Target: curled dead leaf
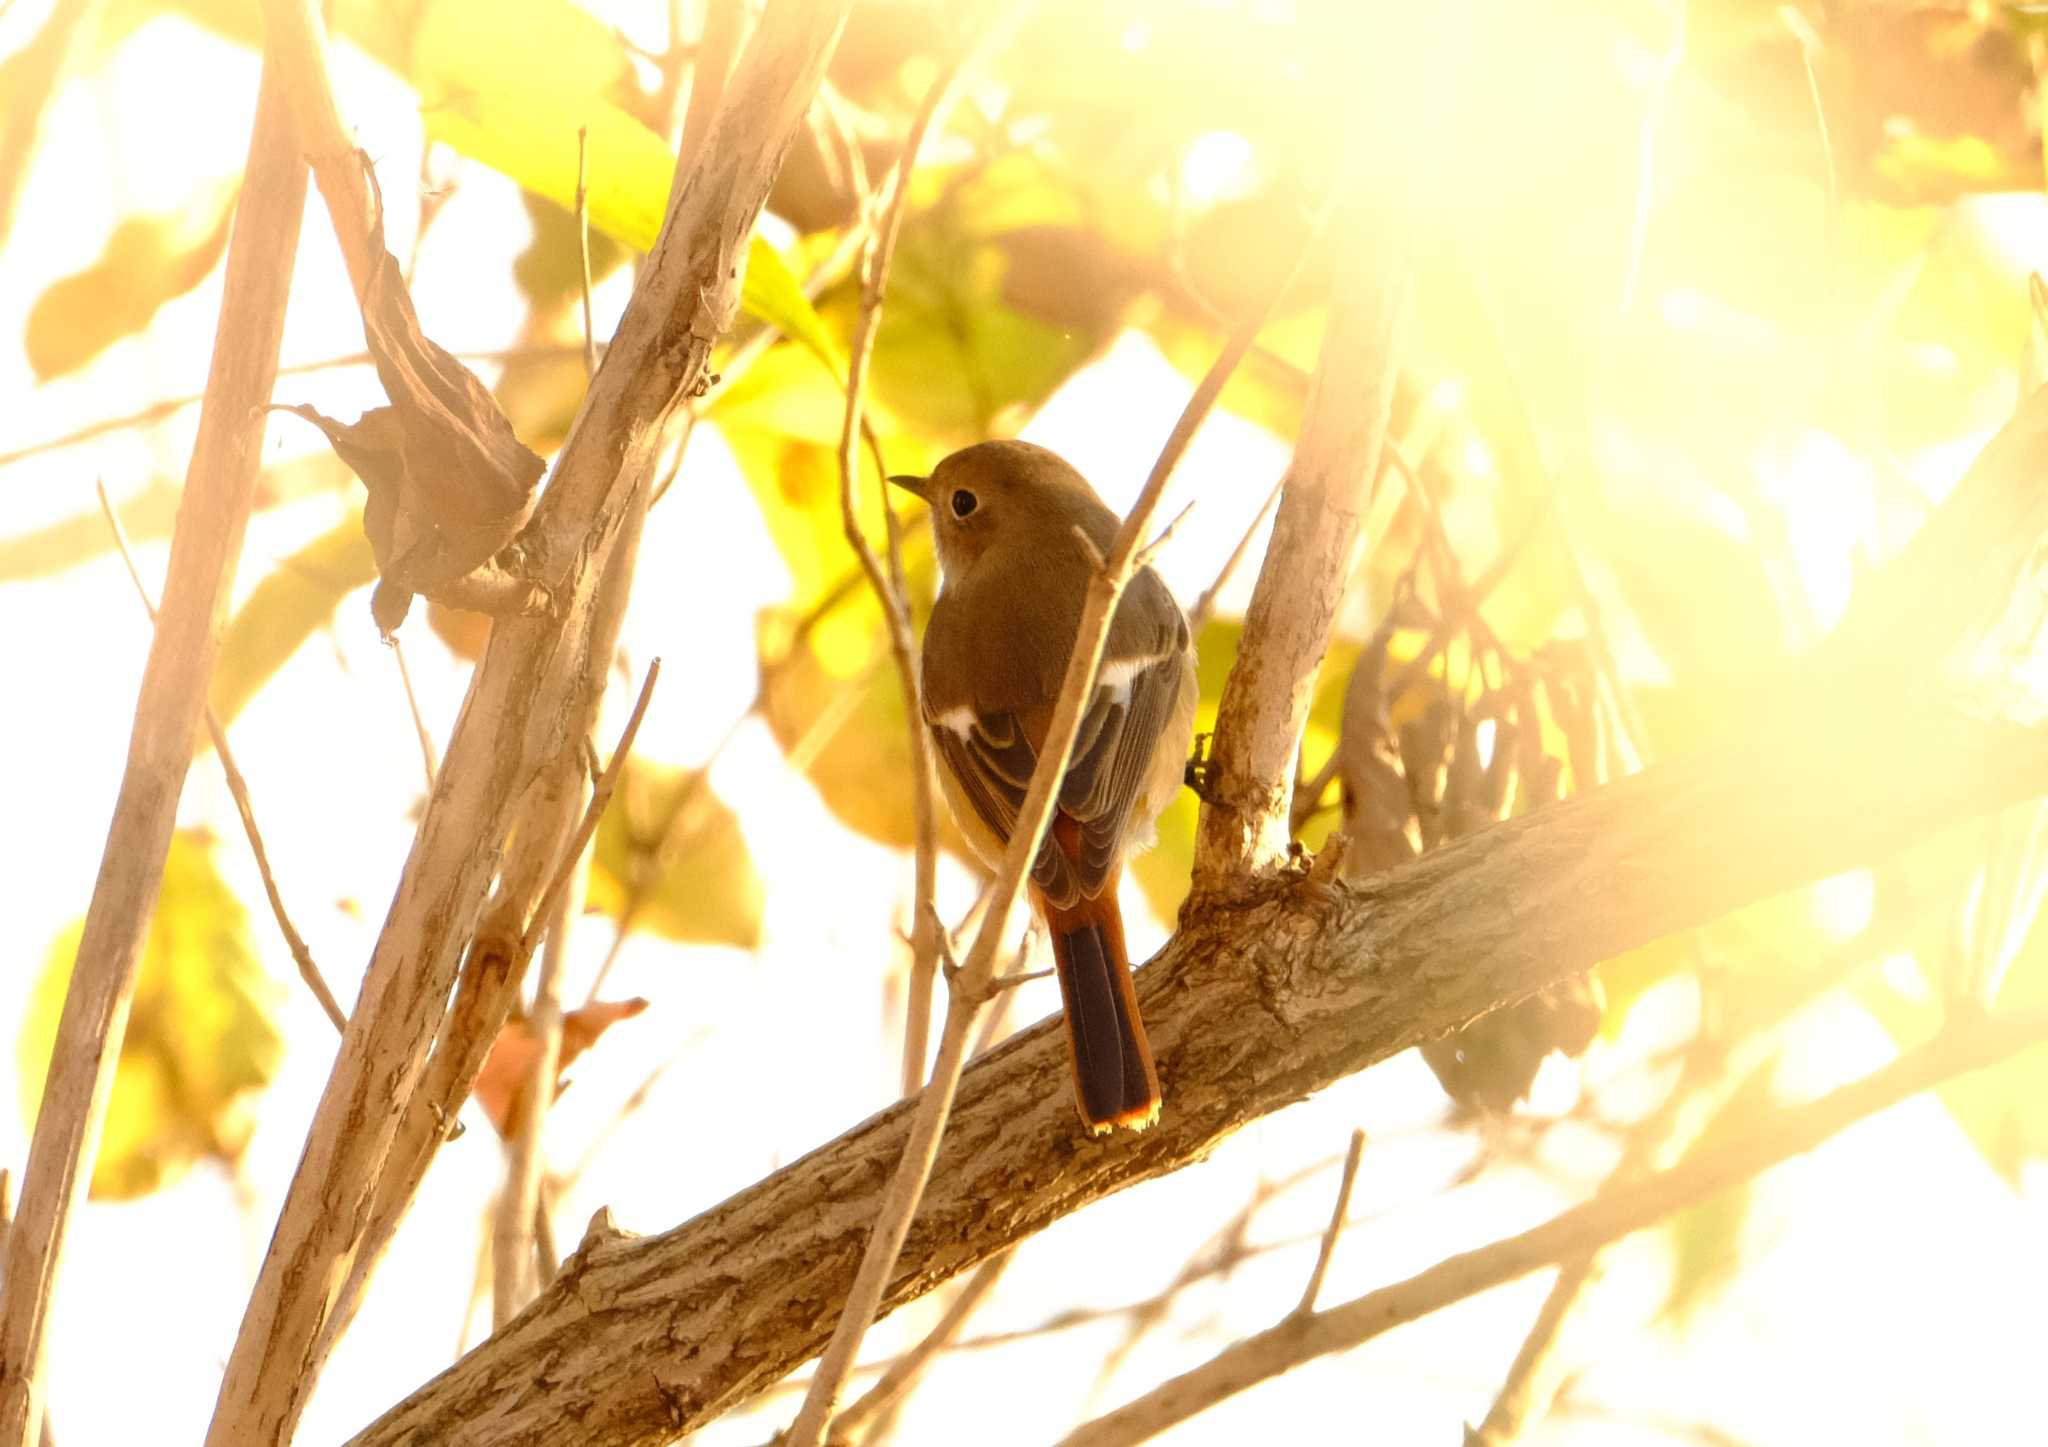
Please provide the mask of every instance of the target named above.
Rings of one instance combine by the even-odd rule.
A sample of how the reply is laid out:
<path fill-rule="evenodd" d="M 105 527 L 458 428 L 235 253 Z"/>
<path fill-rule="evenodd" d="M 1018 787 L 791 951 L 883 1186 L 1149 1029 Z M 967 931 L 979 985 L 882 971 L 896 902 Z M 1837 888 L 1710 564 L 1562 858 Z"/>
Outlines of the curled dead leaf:
<path fill-rule="evenodd" d="M 543 589 L 492 562 L 525 525 L 545 463 L 520 441 L 490 393 L 468 368 L 424 333 L 396 260 L 384 245 L 380 200 L 369 239 L 375 261 L 361 302 L 366 341 L 391 404 L 367 412 L 354 424 L 342 423 L 305 406 L 283 407 L 318 426 L 369 491 L 364 521 L 382 580 L 372 600 L 373 616 L 387 635 L 402 621 L 414 593 L 495 614 L 531 611 L 545 604 Z"/>

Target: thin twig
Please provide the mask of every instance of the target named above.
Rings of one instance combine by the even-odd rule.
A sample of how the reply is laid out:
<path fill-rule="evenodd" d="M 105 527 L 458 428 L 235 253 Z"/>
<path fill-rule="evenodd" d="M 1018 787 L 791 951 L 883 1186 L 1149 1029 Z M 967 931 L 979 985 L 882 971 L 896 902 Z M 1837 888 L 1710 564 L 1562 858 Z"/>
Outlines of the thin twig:
<path fill-rule="evenodd" d="M 530 568 L 566 606 L 541 616 L 500 618 L 478 667 L 367 968 L 359 1006 L 322 1092 L 226 1365 L 207 1439 L 211 1447 L 289 1440 L 314 1386 L 336 1317 L 334 1286 L 382 1251 L 437 1141 L 415 1147 L 408 1133 L 432 1120 L 428 1102 L 459 1075 L 437 1063 L 459 981 L 491 888 L 533 788 L 557 768 L 575 769 L 615 652 L 619 614 L 643 529 L 647 493 L 684 393 L 693 388 L 738 305 L 738 269 L 774 174 L 809 104 L 850 8 L 850 0 L 770 0 L 731 79 L 707 144 L 678 170 L 657 242 L 637 271 L 632 297 L 520 539 Z M 510 994 L 495 983 L 488 991 L 493 1010 Z M 285 46 L 289 27 L 265 28 Z"/>
<path fill-rule="evenodd" d="M 0 454 L 0 468 L 39 454 L 78 445 L 105 435 L 157 423 L 203 402 L 203 394 L 191 394 L 157 401 L 131 413 L 90 423 L 67 433 Z M 511 347 L 478 351 L 462 351 L 452 354 L 465 362 L 506 363 L 556 358 L 582 349 L 573 344 L 553 343 L 530 343 Z M 372 365 L 374 360 L 366 350 L 278 368 L 278 377 L 306 375 L 343 368 Z"/>
<path fill-rule="evenodd" d="M 911 174 L 927 136 L 942 123 L 970 61 L 985 53 L 1001 27 L 993 27 L 980 46 L 957 55 L 931 86 L 913 122 L 881 205 L 879 224 L 869 221 L 870 240 L 862 254 L 860 307 L 850 345 L 838 458 L 842 528 L 881 608 L 903 698 L 910 758 L 914 839 L 911 970 L 907 989 L 903 1063 L 903 1093 L 913 1093 L 921 1080 L 928 1039 L 931 987 L 938 959 L 932 904 L 936 887 L 936 805 L 930 741 L 924 724 L 908 597 L 901 585 L 900 570 L 887 572 L 863 533 L 857 513 L 858 443 L 863 435 L 863 393 L 889 272 L 907 206 Z M 877 202 L 863 195 L 863 214 L 873 216 Z M 886 487 L 885 470 L 877 460 L 878 486 Z M 890 526 L 894 516 L 885 496 L 882 508 Z"/>
<path fill-rule="evenodd" d="M 1955 1076 L 1980 1070 L 2048 1040 L 2048 1010 L 2039 1009 L 1958 1023 L 1890 1064 L 1813 1101 L 1772 1111 L 1733 1144 L 1701 1154 L 1621 1188 L 1610 1189 L 1530 1230 L 1445 1259 L 1417 1275 L 1326 1310 L 1287 1318 L 1063 1438 L 1058 1447 L 1124 1447 L 1150 1438 L 1222 1400 L 1317 1357 L 1348 1350 L 1400 1325 L 1634 1232 L 1820 1145 L 1850 1125 Z"/>
<path fill-rule="evenodd" d="M 547 934 L 526 1028 L 537 1044 L 525 1089 L 525 1107 L 510 1148 L 499 1213 L 493 1232 L 493 1327 L 502 1327 L 525 1302 L 530 1269 L 536 1290 L 547 1283 L 553 1252 L 543 1245 L 548 1222 L 542 1183 L 542 1140 L 560 1069 L 563 1022 L 561 987 L 573 927 L 581 913 L 588 874 L 588 845 L 574 857 L 567 887 L 561 892 L 546 923 Z"/>
<path fill-rule="evenodd" d="M 272 51 L 267 53 L 245 172 L 247 181 L 233 226 L 209 379 L 168 566 L 163 606 L 138 694 L 125 769 L 59 1022 L 22 1189 L 19 1222 L 7 1249 L 0 1309 L 0 1443 L 21 1447 L 37 1439 L 45 1389 L 51 1297 L 73 1214 L 90 1178 L 140 956 L 140 941 L 158 890 L 213 666 L 219 652 L 227 599 L 254 500 L 264 422 L 261 409 L 272 389 L 304 193 L 304 173 L 288 119 L 286 87 Z"/>
<path fill-rule="evenodd" d="M 574 198 L 574 207 L 579 249 L 579 274 L 584 334 L 583 343 L 587 378 L 595 376 L 598 363 L 591 294 L 592 289 L 587 198 L 587 151 L 588 127 L 577 128 L 577 177 Z"/>
<path fill-rule="evenodd" d="M 1296 1310 L 1299 1315 L 1312 1314 L 1331 1262 L 1338 1239 L 1346 1223 L 1350 1202 L 1366 1139 L 1363 1129 L 1354 1129 L 1350 1139 L 1330 1220 L 1321 1240 L 1317 1258 Z"/>
<path fill-rule="evenodd" d="M 996 951 L 1007 935 L 1024 876 L 1046 830 L 1118 600 L 1135 571 L 1135 559 L 1175 467 L 1239 361 L 1249 349 L 1282 288 L 1276 287 L 1241 325 L 1191 396 L 1110 550 L 1104 568 L 1092 577 L 1062 687 L 985 916 L 965 965 L 952 983 L 940 1046 L 929 1084 L 918 1100 L 898 1168 L 883 1195 L 875 1225 L 840 1318 L 786 1441 L 786 1447 L 815 1447 L 868 1324 L 873 1319 L 929 1177 L 957 1085 L 975 1015 L 986 994 Z"/>
<path fill-rule="evenodd" d="M 650 662 L 643 684 L 612 757 L 595 784 L 583 815 L 563 852 L 560 863 L 525 930 L 521 945 L 529 956 L 564 893 L 614 791 L 628 759 L 660 673 L 661 663 L 658 657 Z"/>
<path fill-rule="evenodd" d="M 1135 560 L 1135 566 L 1141 569 L 1150 565 L 1165 549 L 1195 507 L 1195 502 L 1191 499 L 1159 532 L 1151 541 L 1139 550 Z"/>
<path fill-rule="evenodd" d="M 247 785 L 230 748 L 225 730 L 210 704 L 204 711 L 205 723 L 253 854 L 270 908 L 301 976 L 338 1032 L 346 1029 L 346 1018 L 307 945 L 288 917 L 254 813 Z M 95 481 L 100 506 L 139 598 L 153 627 L 158 621 L 158 611 L 141 576 L 123 528 L 102 481 Z"/>
<path fill-rule="evenodd" d="M 1271 514 L 1281 495 L 1285 480 L 1284 475 L 1274 483 L 1258 511 L 1209 586 L 1196 600 L 1188 615 L 1191 633 L 1198 638 L 1203 627 L 1213 615 L 1218 596 L 1241 564 L 1248 552 L 1251 542 Z"/>
<path fill-rule="evenodd" d="M 423 715 L 411 678 L 400 637 L 394 631 L 386 640 L 394 658 L 420 750 L 426 786 L 430 794 L 435 785 L 437 770 L 435 745 Z"/>
<path fill-rule="evenodd" d="M 982 1264 L 951 1299 L 937 1324 L 914 1346 L 894 1359 L 870 1389 L 836 1416 L 830 1436 L 833 1441 L 848 1439 L 862 1424 L 887 1408 L 893 1408 L 907 1393 L 923 1371 L 937 1355 L 950 1347 L 968 1318 L 998 1282 L 1015 1253 L 1005 1250 Z"/>
<path fill-rule="evenodd" d="M 529 1267 L 553 1258 L 541 1182 L 541 1142 L 560 1067 L 563 1018 L 560 993 L 571 931 L 581 913 L 588 872 L 589 841 L 614 791 L 651 698 L 660 667 L 658 658 L 652 663 L 610 762 L 596 780 L 581 820 L 565 845 L 562 861 L 528 927 L 522 946 L 530 955 L 536 930 L 545 928 L 548 934 L 527 1027 L 537 1045 L 525 1093 L 525 1107 L 511 1148 L 494 1236 L 493 1325 L 502 1327 L 525 1302 Z"/>
<path fill-rule="evenodd" d="M 1901 936 L 1911 912 L 1897 910 L 1871 925 L 1816 968 L 1802 972 L 1786 993 L 1774 992 L 1767 1005 L 1744 1012 L 1739 1020 L 1727 1020 L 1711 1035 L 1703 1031 L 1685 1051 L 1681 1073 L 1663 1102 L 1633 1130 L 1607 1184 L 1612 1187 L 1673 1163 L 1704 1133 L 1722 1104 L 1759 1069 L 1766 1068 L 1788 1020 L 1843 985 L 1874 956 L 1892 947 Z M 1582 1293 L 1598 1280 L 1601 1251 L 1591 1249 L 1564 1261 L 1510 1367 L 1482 1425 L 1468 1435 L 1467 1447 L 1506 1447 L 1547 1411 L 1558 1377 L 1552 1362 L 1566 1322 Z M 1722 1035 L 1736 1037 L 1732 1046 L 1723 1042 Z"/>

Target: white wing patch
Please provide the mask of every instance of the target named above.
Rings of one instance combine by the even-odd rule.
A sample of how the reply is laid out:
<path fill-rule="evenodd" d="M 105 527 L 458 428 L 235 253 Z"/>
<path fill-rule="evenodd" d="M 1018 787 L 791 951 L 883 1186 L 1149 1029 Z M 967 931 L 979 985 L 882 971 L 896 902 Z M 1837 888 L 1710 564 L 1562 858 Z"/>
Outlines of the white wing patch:
<path fill-rule="evenodd" d="M 976 721 L 976 716 L 971 706 L 963 704 L 947 710 L 938 716 L 937 721 L 938 725 L 951 731 L 964 741 L 968 740 Z"/>
<path fill-rule="evenodd" d="M 1120 659 L 1106 662 L 1100 667 L 1097 677 L 1098 687 L 1114 691 L 1122 699 L 1127 699 L 1131 682 L 1138 673 L 1165 660 L 1169 656 L 1165 654 L 1156 654 L 1143 657 Z"/>

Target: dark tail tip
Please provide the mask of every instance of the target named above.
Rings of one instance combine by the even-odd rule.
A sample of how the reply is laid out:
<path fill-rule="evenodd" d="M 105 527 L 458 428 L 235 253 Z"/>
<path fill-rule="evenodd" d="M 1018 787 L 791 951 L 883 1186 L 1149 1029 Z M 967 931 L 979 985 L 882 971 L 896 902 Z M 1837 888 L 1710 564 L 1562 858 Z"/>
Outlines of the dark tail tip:
<path fill-rule="evenodd" d="M 1160 1098 L 1154 1064 L 1138 1012 L 1128 967 L 1098 924 L 1053 933 L 1052 942 L 1065 1005 L 1079 1109 L 1090 1131 L 1103 1131 L 1119 1125 L 1142 1129 L 1156 1119 Z"/>

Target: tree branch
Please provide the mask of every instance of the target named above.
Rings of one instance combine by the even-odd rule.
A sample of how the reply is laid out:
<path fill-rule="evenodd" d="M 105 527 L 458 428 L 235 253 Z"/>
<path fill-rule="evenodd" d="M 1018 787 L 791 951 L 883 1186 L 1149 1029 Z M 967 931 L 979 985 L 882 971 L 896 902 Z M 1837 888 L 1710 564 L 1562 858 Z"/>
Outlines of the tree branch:
<path fill-rule="evenodd" d="M 664 227 L 522 540 L 529 566 L 553 600 L 546 616 L 499 618 L 477 670 L 383 930 L 230 1359 L 208 1441 L 215 1447 L 287 1441 L 314 1381 L 324 1328 L 364 1235 L 399 1124 L 433 1103 L 414 1096 L 513 820 L 530 785 L 560 758 L 578 756 L 591 727 L 618 619 L 598 583 L 610 569 L 628 572 L 665 426 L 701 377 L 711 347 L 736 310 L 747 237 L 834 46 L 850 0 L 777 0 L 762 14 L 700 153 L 682 161 Z"/>
<path fill-rule="evenodd" d="M 1863 584 L 1837 635 L 1773 685 L 1727 741 L 1454 842 L 1353 888 L 1315 873 L 1267 875 L 1233 898 L 1197 901 L 1136 985 L 1172 1110 L 1149 1132 L 1104 1143 L 1077 1135 L 1063 1086 L 1066 1046 L 1057 1020 L 1022 1031 L 967 1069 L 934 1176 L 880 1300 L 890 1310 L 1103 1195 L 1200 1160 L 1242 1125 L 1383 1059 L 1660 936 L 1710 920 L 1753 900 L 1885 858 L 1943 828 L 2048 791 L 2048 730 L 1966 715 L 1943 702 L 1953 689 L 1929 686 L 1956 646 L 2002 615 L 2048 521 L 2036 460 L 2048 435 L 2048 389 L 2032 395 L 1900 556 Z M 853 1278 L 885 1184 L 904 1150 L 912 1107 L 902 1102 L 700 1216 L 654 1239 L 629 1238 L 601 1217 L 553 1284 L 514 1322 L 353 1440 L 357 1447 L 578 1440 L 606 1444 L 666 1443 L 764 1389 L 819 1350 Z"/>
<path fill-rule="evenodd" d="M 1811 1151 L 1844 1128 L 1952 1077 L 1995 1065 L 2022 1050 L 2048 1042 L 2048 1010 L 2038 1009 L 2009 1015 L 1969 1017 L 1893 1063 L 1813 1101 L 1775 1112 L 1755 1126 L 1740 1143 L 1705 1153 L 1619 1189 L 1611 1189 L 1527 1232 L 1446 1259 L 1415 1276 L 1311 1316 L 1294 1315 L 1067 1436 L 1057 1447 L 1119 1447 L 1142 1441 L 1236 1393 L 1319 1356 L 1356 1347 L 1389 1329 L 1636 1231 L 1795 1156 Z"/>
<path fill-rule="evenodd" d="M 171 550 L 161 610 L 138 695 L 126 767 L 62 1012 L 23 1184 L 19 1217 L 7 1247 L 0 1321 L 0 1445 L 26 1447 L 38 1439 L 50 1298 L 71 1218 L 89 1180 L 135 983 L 142 937 L 156 898 L 212 670 L 219 649 L 229 593 L 254 497 L 267 402 L 274 380 L 305 185 L 274 60 L 266 55 L 241 199 L 233 228 L 209 381 Z"/>
<path fill-rule="evenodd" d="M 1974 720 L 1925 702 L 1887 714 L 1833 713 L 1753 733 L 1448 845 L 1354 889 L 1311 877 L 1277 877 L 1232 903 L 1191 910 L 1161 955 L 1138 975 L 1138 991 L 1173 1109 L 1150 1132 L 1105 1143 L 1078 1136 L 1059 1082 L 1066 1048 L 1056 1020 L 1026 1030 L 968 1069 L 931 1184 L 882 1301 L 897 1306 L 1103 1195 L 1200 1160 L 1243 1124 L 1498 1006 L 1659 936 L 1716 917 L 1739 904 L 1882 858 L 1944 826 L 2048 790 L 2048 732 Z M 597 1229 L 530 1310 L 356 1439 L 356 1447 L 551 1441 L 570 1431 L 595 1444 L 656 1444 L 699 1426 L 766 1387 L 818 1350 L 860 1255 L 883 1186 L 903 1147 L 911 1108 L 902 1103 L 681 1227 L 645 1241 Z M 1865 730 L 1856 747 L 1843 747 L 1844 726 Z"/>
<path fill-rule="evenodd" d="M 1363 196 L 1344 198 L 1350 234 L 1377 242 L 1341 269 L 1326 334 L 1266 554 L 1246 617 L 1244 636 L 1221 700 L 1196 844 L 1193 885 L 1196 894 L 1231 889 L 1249 872 L 1269 866 L 1284 855 L 1288 842 L 1294 763 L 1329 629 L 1349 577 L 1371 480 L 1377 475 L 1397 374 L 1396 335 L 1412 281 L 1412 221 L 1398 207 L 1369 226 L 1361 219 Z"/>

